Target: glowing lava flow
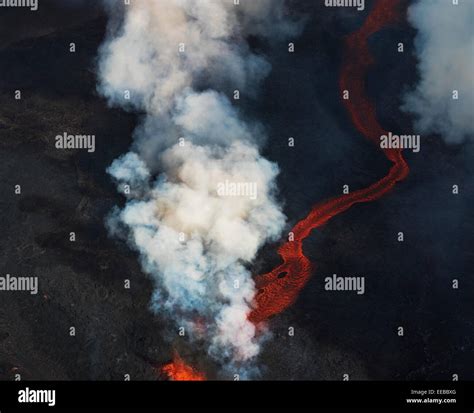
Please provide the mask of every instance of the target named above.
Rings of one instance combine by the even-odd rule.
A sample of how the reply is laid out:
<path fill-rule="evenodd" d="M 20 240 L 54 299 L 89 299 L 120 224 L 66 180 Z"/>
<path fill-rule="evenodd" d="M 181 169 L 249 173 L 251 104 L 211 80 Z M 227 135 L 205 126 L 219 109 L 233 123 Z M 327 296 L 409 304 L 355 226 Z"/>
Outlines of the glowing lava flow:
<path fill-rule="evenodd" d="M 162 367 L 161 370 L 170 380 L 175 381 L 203 381 L 207 379 L 204 374 L 199 372 L 190 366 L 185 363 L 176 352 L 172 362 Z"/>
<path fill-rule="evenodd" d="M 259 323 L 284 310 L 293 303 L 311 275 L 313 266 L 303 252 L 302 242 L 314 229 L 323 225 L 333 217 L 345 211 L 355 204 L 377 200 L 389 192 L 396 183 L 404 179 L 410 173 L 402 154 L 402 150 L 386 149 L 384 153 L 393 164 L 388 173 L 384 178 L 366 188 L 328 200 L 314 207 L 308 216 L 296 224 L 292 231 L 294 239 L 281 245 L 278 251 L 283 260 L 282 264 L 269 273 L 255 277 L 258 290 L 255 310 L 248 316 L 252 322 Z M 350 99 L 344 102 L 353 123 L 357 129 L 375 144 L 379 144 L 379 138 L 386 133 L 377 121 L 375 107 L 366 95 L 365 81 L 369 68 L 374 62 L 368 48 L 368 39 L 372 34 L 397 21 L 400 16 L 401 0 L 377 0 L 373 9 L 361 28 L 346 38 L 346 50 L 345 63 L 341 71 L 340 84 L 341 93 L 346 89 L 350 94 Z"/>

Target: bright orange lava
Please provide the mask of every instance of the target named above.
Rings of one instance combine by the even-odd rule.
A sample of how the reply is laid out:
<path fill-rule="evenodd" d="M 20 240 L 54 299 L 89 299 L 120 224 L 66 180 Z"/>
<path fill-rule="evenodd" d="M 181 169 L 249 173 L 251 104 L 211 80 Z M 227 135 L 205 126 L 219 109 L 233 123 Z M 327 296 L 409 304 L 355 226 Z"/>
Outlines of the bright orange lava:
<path fill-rule="evenodd" d="M 175 354 L 172 362 L 162 367 L 161 371 L 168 376 L 169 379 L 173 381 L 203 381 L 207 379 L 204 374 L 199 372 L 192 367 L 186 364 L 182 358 L 176 353 Z"/>
<path fill-rule="evenodd" d="M 322 226 L 335 216 L 345 211 L 357 203 L 375 201 L 390 192 L 396 184 L 408 175 L 409 170 L 400 149 L 384 149 L 384 154 L 393 163 L 386 176 L 368 187 L 348 194 L 333 198 L 315 206 L 306 218 L 297 223 L 292 230 L 294 238 L 280 246 L 278 252 L 284 262 L 269 273 L 256 277 L 257 294 L 255 299 L 256 307 L 249 316 L 249 320 L 257 324 L 283 311 L 293 303 L 311 276 L 314 267 L 303 252 L 303 241 L 315 229 Z M 355 127 L 368 139 L 378 145 L 380 136 L 386 133 L 377 121 L 375 105 L 366 95 L 366 79 L 369 69 L 374 62 L 368 47 L 368 39 L 371 35 L 399 19 L 402 0 L 376 0 L 373 9 L 361 28 L 347 37 L 345 57 L 340 78 L 340 92 L 349 91 L 350 99 L 343 102 Z"/>

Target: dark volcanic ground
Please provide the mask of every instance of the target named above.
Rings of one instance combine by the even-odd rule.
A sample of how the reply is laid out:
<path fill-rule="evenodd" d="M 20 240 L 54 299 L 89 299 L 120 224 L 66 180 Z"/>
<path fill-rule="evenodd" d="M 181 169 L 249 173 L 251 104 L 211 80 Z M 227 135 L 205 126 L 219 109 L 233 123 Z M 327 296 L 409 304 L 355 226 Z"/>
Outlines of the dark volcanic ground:
<path fill-rule="evenodd" d="M 0 379 L 11 380 L 17 372 L 25 379 L 121 379 L 128 373 L 134 379 L 157 379 L 155 367 L 170 360 L 173 347 L 212 375 L 215 370 L 194 348 L 176 338 L 172 346 L 167 338 L 176 336 L 173 326 L 147 310 L 152 287 L 140 269 L 137 258 L 126 245 L 108 238 L 103 220 L 112 207 L 123 202 L 105 172 L 106 167 L 129 147 L 137 116 L 109 108 L 95 92 L 95 55 L 104 35 L 106 21 L 99 10 L 88 8 L 66 9 L 47 1 L 34 20 L 28 12 L 0 12 L 0 181 L 1 201 L 0 275 L 39 276 L 40 294 L 0 292 Z M 305 244 L 305 252 L 316 265 L 315 273 L 293 308 L 271 321 L 273 338 L 266 343 L 262 354 L 263 378 L 340 380 L 345 372 L 353 379 L 451 379 L 452 373 L 473 380 L 473 312 L 472 249 L 474 229 L 472 175 L 473 145 L 447 147 L 438 136 L 423 136 L 421 153 L 406 153 L 411 171 L 409 178 L 381 201 L 355 206 L 314 233 Z M 257 102 L 242 102 L 244 109 L 267 126 L 269 138 L 266 155 L 279 163 L 282 171 L 279 181 L 285 211 L 292 225 L 305 215 L 315 203 L 341 193 L 344 183 L 355 189 L 364 187 L 383 176 L 390 166 L 381 154 L 354 129 L 340 102 L 338 79 L 343 35 L 357 28 L 368 12 L 330 10 L 314 5 L 303 36 L 296 41 L 296 54 L 288 55 L 285 43 L 266 47 L 274 68 Z M 381 124 L 387 129 L 412 133 L 410 119 L 398 111 L 400 93 L 417 79 L 412 51 L 413 32 L 408 26 L 385 30 L 372 38 L 372 50 L 378 62 L 370 76 L 369 93 L 377 103 Z M 63 132 L 96 134 L 96 153 L 59 151 L 54 146 L 54 136 Z M 366 276 L 366 293 L 362 297 L 349 292 L 325 292 L 324 278 L 334 273 L 344 276 Z M 278 263 L 275 245 L 265 247 L 255 265 L 255 273 L 266 271 Z M 397 54 L 396 43 L 407 42 L 407 53 Z M 295 149 L 286 147 L 289 135 L 296 138 Z M 396 242 L 397 232 L 405 232 L 405 243 Z M 396 336 L 397 326 L 405 326 L 405 337 Z M 460 195 L 451 195 L 451 186 L 460 185 Z M 287 337 L 288 326 L 296 327 L 295 337 Z M 16 89 L 22 90 L 22 101 L 13 100 Z M 459 279 L 460 289 L 451 289 L 452 278 Z M 77 233 L 77 242 L 68 241 L 71 230 Z M 70 41 L 78 45 L 73 55 L 68 50 Z M 14 185 L 21 185 L 22 195 L 14 195 Z M 124 289 L 124 279 L 131 279 L 131 290 Z M 71 326 L 76 328 L 76 337 L 68 335 Z"/>

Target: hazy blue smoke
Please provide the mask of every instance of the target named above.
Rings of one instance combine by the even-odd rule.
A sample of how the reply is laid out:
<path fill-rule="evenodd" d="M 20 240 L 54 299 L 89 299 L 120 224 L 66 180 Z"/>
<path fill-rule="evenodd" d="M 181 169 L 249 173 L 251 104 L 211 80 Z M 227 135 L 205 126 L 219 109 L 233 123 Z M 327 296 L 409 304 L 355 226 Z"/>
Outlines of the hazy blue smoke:
<path fill-rule="evenodd" d="M 465 140 L 474 138 L 474 124 L 473 120 L 474 102 L 474 2 L 469 0 L 459 0 L 459 5 L 453 5 L 451 0 L 424 0 L 417 2 L 409 8 L 409 21 L 418 31 L 416 38 L 416 49 L 419 61 L 418 69 L 420 77 L 420 81 L 416 87 L 405 96 L 403 109 L 414 114 L 416 121 L 415 126 L 422 133 L 438 133 L 449 143 L 459 143 Z M 453 100 L 453 90 L 459 91 L 459 100 Z"/>

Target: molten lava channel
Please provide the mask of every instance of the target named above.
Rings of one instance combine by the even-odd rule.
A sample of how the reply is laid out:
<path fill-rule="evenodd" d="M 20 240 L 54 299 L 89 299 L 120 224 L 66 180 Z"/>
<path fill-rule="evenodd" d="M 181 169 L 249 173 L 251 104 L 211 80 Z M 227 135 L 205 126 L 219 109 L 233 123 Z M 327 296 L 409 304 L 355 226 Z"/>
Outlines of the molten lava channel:
<path fill-rule="evenodd" d="M 366 188 L 330 199 L 315 206 L 306 218 L 297 223 L 292 230 L 292 239 L 280 246 L 278 252 L 284 262 L 270 272 L 256 277 L 257 294 L 255 299 L 256 305 L 248 319 L 257 324 L 276 314 L 280 313 L 293 304 L 299 293 L 306 284 L 315 268 L 303 252 L 303 242 L 313 230 L 323 225 L 332 218 L 344 212 L 357 203 L 376 201 L 392 190 L 396 183 L 403 180 L 409 174 L 409 168 L 403 157 L 401 149 L 384 149 L 383 153 L 393 164 L 385 177 Z M 368 49 L 368 37 L 385 27 L 398 21 L 401 15 L 401 0 L 377 0 L 372 11 L 360 29 L 345 38 L 345 56 L 339 83 L 341 94 L 348 90 L 350 98 L 343 102 L 356 129 L 374 143 L 379 144 L 379 137 L 387 133 L 378 123 L 374 104 L 367 96 L 365 79 L 374 60 Z"/>

